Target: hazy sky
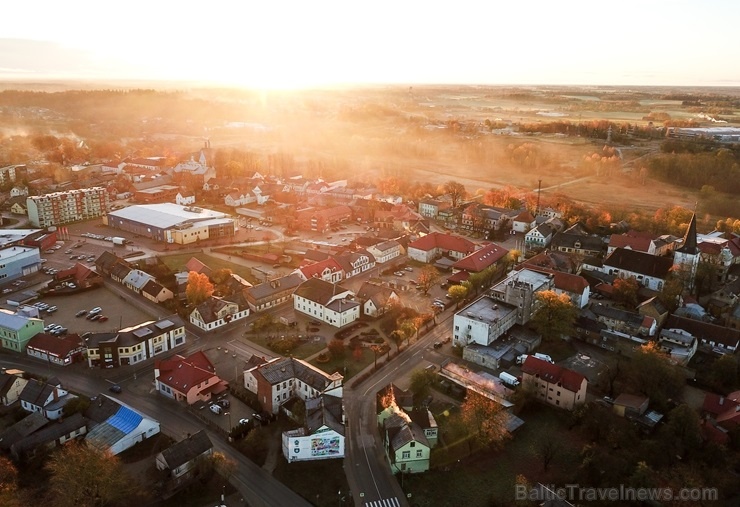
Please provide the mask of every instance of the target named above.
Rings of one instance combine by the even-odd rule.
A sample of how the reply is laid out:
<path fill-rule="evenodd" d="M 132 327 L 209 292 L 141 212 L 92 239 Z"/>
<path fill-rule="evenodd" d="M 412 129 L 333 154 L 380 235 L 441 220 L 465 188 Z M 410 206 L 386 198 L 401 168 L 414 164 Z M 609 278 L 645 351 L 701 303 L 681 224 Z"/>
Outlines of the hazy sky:
<path fill-rule="evenodd" d="M 361 83 L 699 85 L 740 85 L 740 41 L 736 35 L 740 18 L 740 0 L 625 0 L 616 2 L 532 0 L 527 1 L 469 0 L 284 1 L 216 0 L 197 2 L 189 0 L 131 0 L 116 3 L 90 0 L 39 0 L 4 4 L 0 40 L 0 78 L 185 79 L 261 87 L 289 87 Z"/>

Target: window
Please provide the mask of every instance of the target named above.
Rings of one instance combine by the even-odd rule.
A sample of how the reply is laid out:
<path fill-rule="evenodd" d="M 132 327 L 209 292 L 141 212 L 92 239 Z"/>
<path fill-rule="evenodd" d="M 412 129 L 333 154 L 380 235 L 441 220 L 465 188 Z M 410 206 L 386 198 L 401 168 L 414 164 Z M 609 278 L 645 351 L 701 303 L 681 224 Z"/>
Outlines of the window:
<path fill-rule="evenodd" d="M 421 450 L 417 450 L 416 453 L 416 457 L 418 458 L 422 458 L 423 451 Z"/>
<path fill-rule="evenodd" d="M 410 442 L 410 447 L 413 447 L 411 448 L 415 447 L 415 442 Z"/>
<path fill-rule="evenodd" d="M 410 451 L 403 451 L 402 454 L 402 459 L 410 459 Z"/>

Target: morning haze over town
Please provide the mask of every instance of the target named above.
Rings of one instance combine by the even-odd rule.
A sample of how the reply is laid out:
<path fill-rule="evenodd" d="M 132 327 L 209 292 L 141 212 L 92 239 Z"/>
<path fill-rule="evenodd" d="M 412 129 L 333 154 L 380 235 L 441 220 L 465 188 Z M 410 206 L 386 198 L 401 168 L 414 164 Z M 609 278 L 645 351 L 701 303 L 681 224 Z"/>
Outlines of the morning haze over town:
<path fill-rule="evenodd" d="M 508 3 L 473 1 L 338 2 L 130 2 L 123 4 L 41 0 L 5 6 L 0 52 L 0 505 L 10 507 L 329 507 L 734 506 L 740 504 L 740 87 L 737 2 L 687 0 L 599 4 L 583 1 Z"/>

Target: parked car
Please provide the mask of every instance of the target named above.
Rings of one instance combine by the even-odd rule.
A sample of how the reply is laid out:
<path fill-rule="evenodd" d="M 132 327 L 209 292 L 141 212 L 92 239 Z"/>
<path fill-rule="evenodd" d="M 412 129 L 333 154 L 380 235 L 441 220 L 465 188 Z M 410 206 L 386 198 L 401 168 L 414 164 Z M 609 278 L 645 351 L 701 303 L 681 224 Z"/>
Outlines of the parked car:
<path fill-rule="evenodd" d="M 412 272 L 413 270 L 413 268 L 408 266 L 403 269 L 408 272 Z"/>
<path fill-rule="evenodd" d="M 87 310 L 79 310 L 75 315 L 75 317 L 80 317 L 87 314 L 88 313 Z"/>
<path fill-rule="evenodd" d="M 249 419 L 247 418 L 242 418 L 240 419 L 239 420 L 239 425 L 245 425 L 249 424 Z"/>
<path fill-rule="evenodd" d="M 102 312 L 102 308 L 100 307 L 96 307 L 92 309 L 87 313 L 94 314 L 92 315 Z"/>
<path fill-rule="evenodd" d="M 100 322 L 104 322 L 108 320 L 109 319 L 107 316 L 103 315 L 99 315 L 97 319 L 92 319 Z"/>
<path fill-rule="evenodd" d="M 442 347 L 442 343 L 438 341 L 436 342 L 434 342 L 433 347 L 434 349 L 438 349 Z"/>
<path fill-rule="evenodd" d="M 109 387 L 109 391 L 113 393 L 119 394 L 123 391 L 122 390 L 121 386 L 117 384 L 114 384 Z"/>
<path fill-rule="evenodd" d="M 220 399 L 222 400 L 218 400 L 217 403 L 219 405 L 223 408 L 229 408 L 230 406 L 230 401 L 227 399 Z"/>
<path fill-rule="evenodd" d="M 218 415 L 222 414 L 223 410 L 222 407 L 217 404 L 211 404 L 209 407 L 209 408 L 213 413 Z"/>
<path fill-rule="evenodd" d="M 13 291 L 11 290 L 13 289 L 7 288 L 3 289 L 2 292 L 3 294 L 7 294 Z"/>
<path fill-rule="evenodd" d="M 57 311 L 58 310 L 57 306 L 52 306 L 46 309 L 46 311 L 47 313 L 51 314 Z"/>
<path fill-rule="evenodd" d="M 90 315 L 89 320 L 94 321 L 101 320 L 99 319 L 103 316 L 99 314 L 95 314 L 91 316 Z"/>

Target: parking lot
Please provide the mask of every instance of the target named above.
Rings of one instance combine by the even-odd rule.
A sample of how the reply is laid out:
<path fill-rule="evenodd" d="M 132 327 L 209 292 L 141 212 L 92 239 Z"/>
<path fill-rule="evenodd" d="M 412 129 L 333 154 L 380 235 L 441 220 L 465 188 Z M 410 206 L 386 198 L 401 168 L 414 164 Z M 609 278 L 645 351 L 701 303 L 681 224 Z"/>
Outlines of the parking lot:
<path fill-rule="evenodd" d="M 120 296 L 103 287 L 80 293 L 61 296 L 43 298 L 39 300 L 51 306 L 56 306 L 57 310 L 50 314 L 45 311 L 41 312 L 40 316 L 44 321 L 45 326 L 54 323 L 67 328 L 69 333 L 75 333 L 82 334 L 89 331 L 94 332 L 115 332 L 121 328 L 136 325 L 146 321 L 153 320 L 151 316 L 132 305 L 126 305 Z M 108 317 L 107 321 L 101 322 L 86 320 L 85 316 L 75 317 L 76 313 L 82 310 L 90 310 L 95 307 L 101 307 L 101 314 Z M 4 301 L 2 307 L 15 310 Z"/>

